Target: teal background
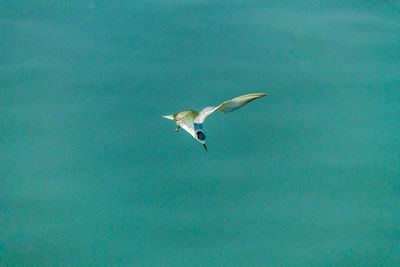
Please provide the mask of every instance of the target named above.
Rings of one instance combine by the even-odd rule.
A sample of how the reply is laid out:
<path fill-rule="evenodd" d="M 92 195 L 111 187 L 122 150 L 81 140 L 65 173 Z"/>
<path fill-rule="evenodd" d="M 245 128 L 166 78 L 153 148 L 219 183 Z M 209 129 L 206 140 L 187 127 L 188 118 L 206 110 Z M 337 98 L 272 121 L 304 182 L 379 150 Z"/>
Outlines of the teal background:
<path fill-rule="evenodd" d="M 400 158 L 399 147 L 400 99 L 400 1 L 179 1 L 62 1 L 2 1 L 0 5 L 0 99 L 1 139 L 0 146 L 0 266 L 364 266 L 398 266 L 400 261 Z M 183 130 L 176 134 L 174 123 L 159 117 L 186 109 L 198 110 L 208 105 L 215 105 L 237 96 L 255 92 L 264 92 L 269 95 L 229 114 L 212 114 L 205 123 L 209 153 Z"/>

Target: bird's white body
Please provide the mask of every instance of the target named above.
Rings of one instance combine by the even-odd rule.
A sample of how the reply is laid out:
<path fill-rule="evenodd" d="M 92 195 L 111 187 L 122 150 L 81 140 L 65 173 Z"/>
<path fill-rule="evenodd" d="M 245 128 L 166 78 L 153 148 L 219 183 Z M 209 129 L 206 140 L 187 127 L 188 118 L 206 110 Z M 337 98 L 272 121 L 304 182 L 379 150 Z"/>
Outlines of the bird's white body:
<path fill-rule="evenodd" d="M 263 93 L 255 93 L 237 97 L 231 100 L 223 102 L 223 103 L 216 107 L 209 106 L 204 108 L 199 112 L 192 110 L 185 110 L 177 113 L 173 115 L 162 116 L 162 117 L 175 121 L 178 126 L 177 131 L 182 128 L 190 134 L 197 140 L 204 145 L 207 151 L 205 143 L 205 135 L 203 131 L 203 123 L 206 118 L 215 111 L 219 111 L 225 113 L 231 112 L 260 97 L 267 96 Z"/>

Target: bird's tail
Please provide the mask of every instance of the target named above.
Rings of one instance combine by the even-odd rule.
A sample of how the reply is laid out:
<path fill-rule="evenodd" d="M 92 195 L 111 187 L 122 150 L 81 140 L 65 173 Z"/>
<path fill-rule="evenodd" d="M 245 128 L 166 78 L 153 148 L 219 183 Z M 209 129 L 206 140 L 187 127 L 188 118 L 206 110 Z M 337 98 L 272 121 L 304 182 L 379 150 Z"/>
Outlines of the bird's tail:
<path fill-rule="evenodd" d="M 166 116 L 161 116 L 167 119 L 174 120 L 173 115 L 164 115 Z"/>

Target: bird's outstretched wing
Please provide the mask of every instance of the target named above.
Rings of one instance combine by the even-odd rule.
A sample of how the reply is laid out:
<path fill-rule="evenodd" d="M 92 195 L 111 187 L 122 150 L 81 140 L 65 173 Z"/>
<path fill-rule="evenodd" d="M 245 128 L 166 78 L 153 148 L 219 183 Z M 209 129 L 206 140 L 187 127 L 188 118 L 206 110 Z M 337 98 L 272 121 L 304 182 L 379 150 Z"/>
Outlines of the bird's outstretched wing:
<path fill-rule="evenodd" d="M 194 119 L 198 116 L 199 112 L 192 110 L 184 110 L 173 115 L 165 116 L 161 116 L 163 117 L 175 121 L 177 125 L 184 129 L 194 137 L 196 138 L 196 136 L 194 128 Z"/>
<path fill-rule="evenodd" d="M 207 107 L 201 110 L 199 114 L 195 119 L 194 122 L 197 123 L 203 123 L 206 118 L 207 117 L 212 113 L 215 111 L 219 111 L 225 113 L 231 112 L 239 108 L 256 99 L 267 95 L 263 93 L 252 93 L 254 94 L 249 94 L 237 97 L 231 100 L 223 102 L 223 103 L 216 107 Z"/>

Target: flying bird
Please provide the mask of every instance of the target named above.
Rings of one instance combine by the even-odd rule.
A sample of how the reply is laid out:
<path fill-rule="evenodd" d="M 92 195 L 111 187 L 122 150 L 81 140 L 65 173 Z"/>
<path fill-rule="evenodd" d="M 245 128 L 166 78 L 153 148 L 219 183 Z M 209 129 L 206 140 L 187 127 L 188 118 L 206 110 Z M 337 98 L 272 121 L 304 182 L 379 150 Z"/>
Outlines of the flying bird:
<path fill-rule="evenodd" d="M 161 116 L 167 119 L 173 120 L 179 126 L 174 132 L 178 132 L 181 127 L 190 134 L 198 141 L 202 144 L 207 152 L 207 147 L 205 141 L 206 137 L 203 130 L 203 123 L 206 118 L 215 111 L 219 111 L 225 113 L 231 112 L 237 109 L 258 98 L 266 96 L 266 94 L 262 93 L 254 93 L 237 97 L 231 100 L 223 102 L 223 103 L 216 107 L 210 106 L 204 108 L 199 112 L 192 110 L 184 110 L 173 115 Z"/>

